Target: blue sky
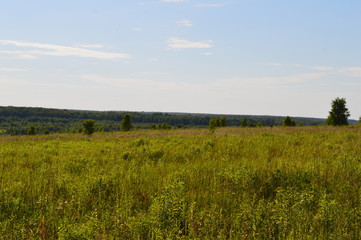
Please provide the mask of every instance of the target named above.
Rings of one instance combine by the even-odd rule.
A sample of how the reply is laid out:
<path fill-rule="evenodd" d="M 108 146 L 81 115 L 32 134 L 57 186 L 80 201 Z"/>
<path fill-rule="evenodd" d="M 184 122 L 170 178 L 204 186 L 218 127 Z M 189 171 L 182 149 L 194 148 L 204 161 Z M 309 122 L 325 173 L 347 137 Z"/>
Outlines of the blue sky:
<path fill-rule="evenodd" d="M 84 0 L 61 1 L 28 0 L 1 1 L 0 16 L 0 106 L 26 106 L 94 110 L 152 111 L 297 116 L 326 118 L 331 107 L 331 101 L 337 97 L 345 98 L 353 119 L 358 119 L 361 114 L 361 56 L 361 1 L 311 0 L 294 1 L 284 0 Z"/>

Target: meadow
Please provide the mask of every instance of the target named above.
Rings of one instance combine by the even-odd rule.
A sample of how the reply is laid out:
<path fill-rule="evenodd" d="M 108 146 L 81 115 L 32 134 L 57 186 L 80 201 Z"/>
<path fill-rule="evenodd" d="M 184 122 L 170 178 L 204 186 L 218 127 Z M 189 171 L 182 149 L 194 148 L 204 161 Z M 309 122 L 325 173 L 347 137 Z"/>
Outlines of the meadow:
<path fill-rule="evenodd" d="M 361 239 L 361 127 L 283 127 L 244 128 L 230 127 L 216 129 L 213 133 L 206 129 L 154 130 L 133 131 L 125 133 L 98 133 L 90 137 L 79 134 L 58 134 L 42 136 L 0 136 L 0 239 L 304 239 Z"/>

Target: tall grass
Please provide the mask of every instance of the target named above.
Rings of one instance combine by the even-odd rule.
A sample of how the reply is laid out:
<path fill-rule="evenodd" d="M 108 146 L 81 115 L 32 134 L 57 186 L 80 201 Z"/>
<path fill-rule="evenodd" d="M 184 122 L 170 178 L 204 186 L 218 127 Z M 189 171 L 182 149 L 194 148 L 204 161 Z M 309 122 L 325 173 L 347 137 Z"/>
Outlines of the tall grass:
<path fill-rule="evenodd" d="M 0 137 L 0 239 L 302 239 L 361 239 L 361 128 L 306 127 L 302 128 L 268 128 L 252 129 L 224 128 L 218 129 L 212 134 L 206 130 L 138 131 L 127 133 L 99 134 L 89 137 L 81 135 L 68 135 Z"/>

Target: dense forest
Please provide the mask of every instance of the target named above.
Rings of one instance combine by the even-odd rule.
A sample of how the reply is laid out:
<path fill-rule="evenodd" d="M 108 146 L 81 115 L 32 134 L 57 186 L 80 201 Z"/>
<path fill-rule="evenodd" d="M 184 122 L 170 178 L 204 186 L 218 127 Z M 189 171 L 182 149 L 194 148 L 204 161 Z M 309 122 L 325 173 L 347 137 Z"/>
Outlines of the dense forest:
<path fill-rule="evenodd" d="M 5 135 L 22 135 L 27 134 L 30 126 L 34 126 L 38 134 L 47 133 L 54 133 L 77 132 L 81 131 L 82 123 L 85 119 L 93 119 L 96 121 L 97 131 L 111 132 L 120 130 L 120 122 L 126 113 L 130 114 L 134 127 L 140 129 L 150 129 L 159 126 L 165 125 L 169 128 L 202 128 L 207 127 L 211 118 L 218 117 L 222 117 L 226 118 L 227 126 L 240 126 L 242 120 L 247 119 L 251 126 L 261 126 L 277 126 L 282 125 L 283 116 L 264 116 L 242 115 L 227 115 L 205 114 L 175 113 L 145 112 L 100 111 L 94 111 L 72 110 L 25 107 L 15 107 L 10 106 L 6 107 L 0 107 L 0 134 Z M 324 119 L 308 118 L 300 118 L 294 117 L 296 125 L 310 126 L 323 125 L 325 121 Z"/>

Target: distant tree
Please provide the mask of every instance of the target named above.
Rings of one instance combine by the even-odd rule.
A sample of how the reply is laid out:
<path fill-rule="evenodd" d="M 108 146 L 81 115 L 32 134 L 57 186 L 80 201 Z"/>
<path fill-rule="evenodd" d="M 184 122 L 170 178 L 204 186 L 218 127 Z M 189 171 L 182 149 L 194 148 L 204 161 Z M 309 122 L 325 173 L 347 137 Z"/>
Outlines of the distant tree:
<path fill-rule="evenodd" d="M 159 129 L 169 130 L 172 129 L 172 126 L 167 123 L 163 123 L 159 125 Z"/>
<path fill-rule="evenodd" d="M 282 126 L 296 126 L 296 125 L 295 121 L 288 116 L 284 118 L 282 122 Z"/>
<path fill-rule="evenodd" d="M 124 131 L 130 131 L 132 127 L 132 122 L 129 114 L 125 114 L 123 119 L 121 121 L 121 130 Z"/>
<path fill-rule="evenodd" d="M 91 119 L 88 119 L 83 122 L 83 129 L 84 127 L 83 131 L 84 133 L 90 136 L 91 135 L 95 132 L 95 120 Z"/>
<path fill-rule="evenodd" d="M 225 127 L 227 124 L 226 118 L 224 117 L 223 117 L 219 119 L 220 123 L 220 127 Z"/>
<path fill-rule="evenodd" d="M 43 133 L 45 135 L 49 135 L 50 133 L 50 131 L 48 130 L 44 130 Z"/>
<path fill-rule="evenodd" d="M 28 135 L 36 135 L 36 130 L 34 126 L 30 126 L 30 127 L 27 132 Z"/>
<path fill-rule="evenodd" d="M 250 120 L 247 118 L 243 118 L 241 122 L 241 127 L 248 127 L 250 124 Z"/>
<path fill-rule="evenodd" d="M 214 132 L 216 128 L 220 126 L 220 119 L 216 118 L 211 118 L 209 122 L 209 128 L 211 132 Z"/>
<path fill-rule="evenodd" d="M 262 123 L 258 122 L 256 123 L 256 127 L 262 127 L 264 125 Z"/>
<path fill-rule="evenodd" d="M 360 115 L 358 124 L 361 125 L 361 117 Z"/>
<path fill-rule="evenodd" d="M 326 124 L 329 125 L 337 126 L 348 125 L 348 118 L 350 115 L 348 108 L 346 106 L 346 99 L 344 98 L 336 98 L 336 99 L 332 101 L 331 105 L 332 105 L 331 111 L 329 111 L 329 115 L 326 121 Z"/>

